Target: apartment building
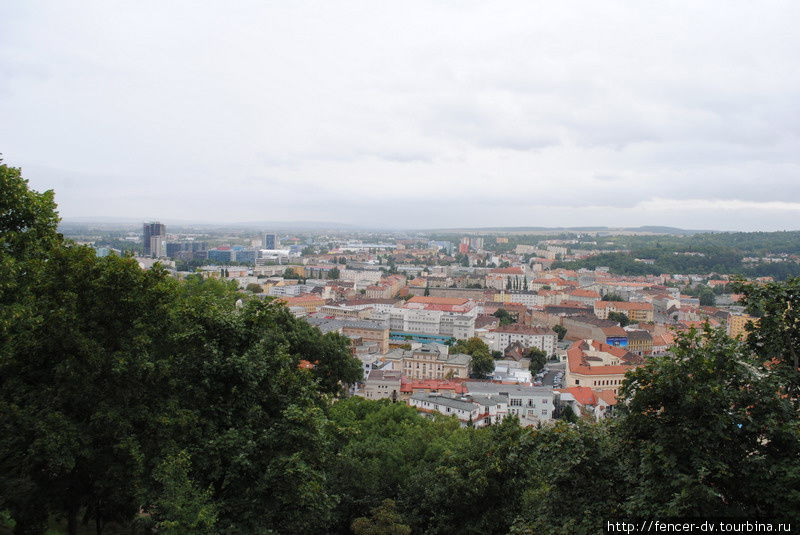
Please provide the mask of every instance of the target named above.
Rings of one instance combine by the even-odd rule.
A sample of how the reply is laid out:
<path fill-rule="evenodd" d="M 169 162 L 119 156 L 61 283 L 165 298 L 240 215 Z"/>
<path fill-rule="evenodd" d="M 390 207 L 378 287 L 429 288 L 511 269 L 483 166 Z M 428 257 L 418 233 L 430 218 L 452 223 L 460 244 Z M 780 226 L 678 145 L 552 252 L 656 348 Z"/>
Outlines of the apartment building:
<path fill-rule="evenodd" d="M 436 344 L 422 344 L 414 349 L 409 350 L 403 349 L 396 349 L 388 352 L 382 359 L 386 362 L 391 362 L 393 369 L 401 371 L 406 378 L 413 379 L 438 379 L 467 378 L 470 372 L 471 356 L 462 354 L 449 354 L 447 346 Z"/>
<path fill-rule="evenodd" d="M 652 303 L 638 302 L 596 301 L 594 304 L 594 312 L 597 317 L 601 319 L 608 319 L 608 312 L 618 312 L 623 313 L 630 319 L 632 323 L 645 322 L 652 322 L 654 311 Z"/>
<path fill-rule="evenodd" d="M 489 331 L 492 341 L 490 348 L 495 351 L 504 351 L 507 347 L 513 343 L 518 342 L 527 349 L 532 348 L 536 348 L 542 350 L 549 356 L 553 355 L 556 349 L 556 344 L 558 339 L 558 335 L 548 327 L 542 327 L 519 324 L 510 324 L 512 325 L 502 326 Z"/>
<path fill-rule="evenodd" d="M 630 352 L 623 348 L 613 346 L 594 340 L 580 340 L 575 342 L 567 349 L 566 387 L 585 386 L 597 391 L 610 390 L 617 394 L 626 372 L 633 369 L 638 365 L 644 362 L 643 358 Z"/>

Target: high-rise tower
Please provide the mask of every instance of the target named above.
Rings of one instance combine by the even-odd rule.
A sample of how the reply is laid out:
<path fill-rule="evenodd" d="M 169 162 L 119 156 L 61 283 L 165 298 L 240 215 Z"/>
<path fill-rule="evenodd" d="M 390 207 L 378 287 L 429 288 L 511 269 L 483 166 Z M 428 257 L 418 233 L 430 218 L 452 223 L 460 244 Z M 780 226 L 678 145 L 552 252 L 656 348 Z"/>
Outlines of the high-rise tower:
<path fill-rule="evenodd" d="M 163 248 L 166 237 L 166 229 L 165 225 L 158 222 L 143 223 L 143 252 L 144 256 L 163 256 L 164 252 Z"/>

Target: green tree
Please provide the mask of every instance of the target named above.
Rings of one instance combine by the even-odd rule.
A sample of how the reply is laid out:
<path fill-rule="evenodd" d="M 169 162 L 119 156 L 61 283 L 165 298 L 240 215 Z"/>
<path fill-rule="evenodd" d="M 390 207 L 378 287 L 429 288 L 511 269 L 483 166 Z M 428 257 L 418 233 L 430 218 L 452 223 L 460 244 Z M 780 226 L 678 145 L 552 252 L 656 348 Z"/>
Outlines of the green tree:
<path fill-rule="evenodd" d="M 261 293 L 263 292 L 263 288 L 260 284 L 254 283 L 248 283 L 246 287 L 246 291 L 248 291 L 252 293 Z"/>
<path fill-rule="evenodd" d="M 503 326 L 513 324 L 515 320 L 513 316 L 506 310 L 502 308 L 500 308 L 492 314 L 494 316 L 500 319 L 500 325 Z"/>
<path fill-rule="evenodd" d="M 800 470 L 796 461 L 800 456 L 800 430 L 795 403 L 782 393 L 779 378 L 753 358 L 743 345 L 729 338 L 720 330 L 707 328 L 701 333 L 693 331 L 679 338 L 670 357 L 655 357 L 628 374 L 619 395 L 626 401 L 618 406 L 621 415 L 613 429 L 621 447 L 629 453 L 623 457 L 627 498 L 625 506 L 629 514 L 648 516 L 770 516 L 800 511 L 800 496 L 795 490 L 800 484 Z"/>
<path fill-rule="evenodd" d="M 397 512 L 395 501 L 390 499 L 384 499 L 380 506 L 372 509 L 371 517 L 362 517 L 355 519 L 352 523 L 352 531 L 354 535 L 411 535 L 411 529 L 409 525 L 405 524 L 401 515 Z"/>
<path fill-rule="evenodd" d="M 338 268 L 334 268 L 328 271 L 328 279 L 335 280 L 340 278 L 340 271 Z"/>
<path fill-rule="evenodd" d="M 607 316 L 609 320 L 619 323 L 622 328 L 630 324 L 630 321 L 627 315 L 621 312 L 611 311 L 613 312 L 609 312 Z"/>
<path fill-rule="evenodd" d="M 626 301 L 626 299 L 620 295 L 615 293 L 608 293 L 603 296 L 603 301 L 618 302 L 622 302 Z"/>
<path fill-rule="evenodd" d="M 190 478 L 190 457 L 185 450 L 173 455 L 169 456 L 155 469 L 153 477 L 158 489 L 152 502 L 152 519 L 158 532 L 168 535 L 209 534 L 217 533 L 214 529 L 217 519 L 216 507 L 213 503 L 211 489 L 200 489 Z"/>
<path fill-rule="evenodd" d="M 530 348 L 527 355 L 530 360 L 529 370 L 532 374 L 536 374 L 543 369 L 547 361 L 548 356 L 545 351 L 534 347 L 535 348 Z"/>
<path fill-rule="evenodd" d="M 800 396 L 800 277 L 781 282 L 772 282 L 765 284 L 752 284 L 739 281 L 735 284 L 735 291 L 743 294 L 741 301 L 745 306 L 748 313 L 756 317 L 755 321 L 747 322 L 747 345 L 760 359 L 771 362 L 770 369 L 781 377 L 786 393 L 796 399 Z"/>
<path fill-rule="evenodd" d="M 552 327 L 552 330 L 557 333 L 559 342 L 563 340 L 567 332 L 567 329 L 561 325 L 556 325 Z"/>

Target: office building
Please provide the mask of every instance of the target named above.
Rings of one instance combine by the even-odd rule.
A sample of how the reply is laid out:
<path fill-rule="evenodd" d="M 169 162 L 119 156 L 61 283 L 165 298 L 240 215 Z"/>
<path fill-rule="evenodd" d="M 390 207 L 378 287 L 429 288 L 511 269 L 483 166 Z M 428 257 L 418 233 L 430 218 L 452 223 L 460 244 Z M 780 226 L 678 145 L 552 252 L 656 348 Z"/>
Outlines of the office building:
<path fill-rule="evenodd" d="M 277 234 L 269 233 L 264 234 L 263 241 L 263 248 L 268 250 L 272 250 L 279 249 L 280 245 L 280 242 Z"/>
<path fill-rule="evenodd" d="M 143 256 L 153 256 L 152 245 L 153 243 L 152 238 L 158 236 L 162 237 L 160 243 L 163 250 L 164 241 L 166 237 L 166 226 L 158 222 L 143 223 Z M 162 249 L 160 256 L 164 256 L 164 252 Z M 155 241 L 158 245 L 159 240 Z"/>

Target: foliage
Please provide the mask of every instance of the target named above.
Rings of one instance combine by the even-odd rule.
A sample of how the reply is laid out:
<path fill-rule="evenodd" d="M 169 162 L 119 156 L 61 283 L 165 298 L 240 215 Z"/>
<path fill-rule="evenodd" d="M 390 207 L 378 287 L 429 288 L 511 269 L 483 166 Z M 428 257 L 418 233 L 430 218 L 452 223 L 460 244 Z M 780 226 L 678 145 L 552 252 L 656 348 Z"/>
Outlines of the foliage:
<path fill-rule="evenodd" d="M 155 526 L 159 533 L 170 535 L 199 534 L 212 534 L 217 520 L 217 512 L 212 500 L 211 489 L 201 490 L 189 477 L 191 463 L 189 454 L 185 450 L 173 455 L 169 456 L 154 470 L 153 479 L 161 487 L 152 502 L 152 513 Z"/>
<path fill-rule="evenodd" d="M 746 328 L 748 332 L 747 344 L 759 357 L 770 361 L 770 370 L 781 377 L 787 393 L 796 398 L 800 397 L 800 277 L 782 283 L 774 282 L 763 284 L 749 284 L 738 281 L 734 290 L 743 294 L 741 301 L 749 313 L 758 319 L 754 322 L 749 322 Z"/>
<path fill-rule="evenodd" d="M 386 499 L 380 505 L 372 510 L 371 518 L 361 517 L 354 520 L 352 524 L 352 530 L 354 535 L 411 535 L 411 529 L 408 525 L 403 523 L 402 517 L 396 510 L 396 504 L 394 500 Z"/>
<path fill-rule="evenodd" d="M 552 327 L 552 330 L 557 333 L 559 342 L 563 340 L 567 332 L 567 329 L 561 325 L 556 325 Z"/>
<path fill-rule="evenodd" d="M 625 313 L 614 311 L 610 311 L 607 316 L 609 320 L 619 323 L 622 328 L 630 324 L 630 320 Z"/>
<path fill-rule="evenodd" d="M 512 324 L 515 322 L 515 317 L 506 310 L 502 308 L 500 308 L 492 314 L 492 315 L 500 319 L 500 326 L 504 326 Z"/>
<path fill-rule="evenodd" d="M 494 371 L 495 364 L 488 346 L 484 341 L 477 337 L 474 337 L 467 340 L 458 340 L 450 349 L 450 354 L 466 354 L 471 356 L 471 371 L 472 375 L 478 378 L 484 378 L 489 375 Z"/>
<path fill-rule="evenodd" d="M 609 293 L 603 296 L 603 301 L 619 302 L 623 302 L 627 300 L 620 295 L 615 293 Z"/>
<path fill-rule="evenodd" d="M 254 283 L 248 283 L 246 287 L 246 291 L 248 291 L 252 293 L 261 293 L 263 292 L 263 288 L 260 284 Z"/>
<path fill-rule="evenodd" d="M 546 352 L 538 348 L 530 348 L 527 355 L 530 360 L 529 370 L 533 374 L 535 374 L 542 370 L 547 362 L 548 356 Z"/>
<path fill-rule="evenodd" d="M 628 452 L 623 461 L 627 495 L 626 508 L 628 513 L 643 516 L 774 516 L 789 511 L 800 512 L 800 493 L 783 493 L 775 489 L 799 488 L 800 474 L 796 460 L 800 454 L 800 431 L 795 402 L 783 395 L 778 377 L 770 373 L 738 342 L 727 337 L 722 330 L 712 330 L 707 326 L 703 333 L 693 331 L 678 339 L 671 357 L 655 357 L 629 374 L 619 396 L 629 401 L 620 406 L 621 416 L 613 427 L 621 447 Z"/>
<path fill-rule="evenodd" d="M 340 271 L 338 268 L 334 268 L 330 270 L 329 271 L 327 275 L 328 279 L 335 280 L 340 278 Z"/>

